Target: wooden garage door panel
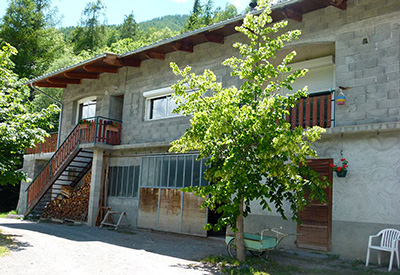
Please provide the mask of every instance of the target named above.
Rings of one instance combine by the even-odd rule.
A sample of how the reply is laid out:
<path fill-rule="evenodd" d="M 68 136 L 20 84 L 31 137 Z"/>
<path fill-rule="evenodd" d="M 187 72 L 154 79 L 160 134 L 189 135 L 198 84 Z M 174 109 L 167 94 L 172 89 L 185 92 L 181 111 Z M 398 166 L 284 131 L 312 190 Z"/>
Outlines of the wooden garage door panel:
<path fill-rule="evenodd" d="M 207 236 L 207 231 L 203 229 L 207 222 L 207 213 L 206 209 L 200 207 L 204 200 L 205 199 L 194 195 L 193 193 L 184 193 L 178 189 L 143 188 L 143 186 L 140 190 L 138 222 L 138 227 L 141 228 L 154 229 L 162 231 L 182 233 L 193 235 L 203 236 Z"/>
<path fill-rule="evenodd" d="M 138 220 L 138 226 L 140 227 L 152 229 L 150 228 L 157 228 L 158 221 L 158 205 L 159 189 L 151 188 L 141 188 L 140 193 L 139 207 Z"/>
<path fill-rule="evenodd" d="M 207 212 L 206 208 L 200 208 L 201 204 L 203 203 L 205 199 L 198 196 L 196 196 L 192 193 L 184 193 L 183 209 L 182 218 L 182 231 L 190 234 L 202 236 L 207 236 L 207 231 L 203 229 L 207 222 Z"/>
<path fill-rule="evenodd" d="M 159 214 L 159 229 L 166 231 L 173 232 L 180 232 L 181 230 L 180 224 L 181 214 L 181 207 L 182 191 L 175 189 L 161 189 L 160 205 Z"/>

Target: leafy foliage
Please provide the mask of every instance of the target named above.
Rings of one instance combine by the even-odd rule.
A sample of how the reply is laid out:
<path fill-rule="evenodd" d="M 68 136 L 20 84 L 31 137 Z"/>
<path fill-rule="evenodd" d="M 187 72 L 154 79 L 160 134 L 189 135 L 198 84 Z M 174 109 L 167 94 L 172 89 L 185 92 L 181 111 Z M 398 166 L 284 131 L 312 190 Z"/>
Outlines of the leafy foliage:
<path fill-rule="evenodd" d="M 81 21 L 78 27 L 73 31 L 72 36 L 72 41 L 74 44 L 74 52 L 79 53 L 85 50 L 96 50 L 105 46 L 106 36 L 106 31 L 104 22 L 101 21 L 101 17 L 104 16 L 104 12 L 106 8 L 100 0 L 95 1 L 97 2 L 89 2 L 86 6 L 82 14 Z"/>
<path fill-rule="evenodd" d="M 3 18 L 3 23 L 0 27 L 0 37 L 18 49 L 19 54 L 11 57 L 13 61 L 16 65 L 14 71 L 21 77 L 32 77 L 37 76 L 45 72 L 56 57 L 62 53 L 62 48 L 64 43 L 62 35 L 52 27 L 52 13 L 49 8 L 50 4 L 50 0 L 12 0 Z"/>
<path fill-rule="evenodd" d="M 209 25 L 215 23 L 231 18 L 237 15 L 237 10 L 235 6 L 227 3 L 225 9 L 223 10 L 219 7 L 213 11 L 213 0 L 208 0 L 206 4 L 202 5 L 199 0 L 196 0 L 194 3 L 193 9 L 190 15 L 186 21 L 184 26 L 183 31 L 190 31 L 204 27 Z"/>
<path fill-rule="evenodd" d="M 250 203 L 258 200 L 263 209 L 270 211 L 274 208 L 283 218 L 287 219 L 283 204 L 290 205 L 292 220 L 299 220 L 298 211 L 308 204 L 306 193 L 309 199 L 324 199 L 323 189 L 328 183 L 319 180 L 317 173 L 307 166 L 307 158 L 316 158 L 317 154 L 311 147 L 312 143 L 318 140 L 323 129 L 317 126 L 303 130 L 300 126 L 292 130 L 285 118 L 289 111 L 301 97 L 307 97 L 306 87 L 292 94 L 281 95 L 279 91 L 283 88 L 292 89 L 291 85 L 297 77 L 305 76 L 306 70 L 293 71 L 288 65 L 292 60 L 296 53 L 292 52 L 281 60 L 277 60 L 276 53 L 284 47 L 284 43 L 297 39 L 301 32 L 297 30 L 280 33 L 281 29 L 287 25 L 287 21 L 272 23 L 270 3 L 265 0 L 260 0 L 258 9 L 263 11 L 259 16 L 247 14 L 243 23 L 237 30 L 247 36 L 249 44 L 236 42 L 233 46 L 240 51 L 241 58 L 231 57 L 222 63 L 232 68 L 232 76 L 245 80 L 240 87 L 223 87 L 221 83 L 216 81 L 216 76 L 211 70 L 206 70 L 200 75 L 192 74 L 190 66 L 180 70 L 175 63 L 171 63 L 174 73 L 184 78 L 172 87 L 175 91 L 174 97 L 179 105 L 175 112 L 191 117 L 191 126 L 179 140 L 174 141 L 170 150 L 176 152 L 183 153 L 194 150 L 199 151 L 199 158 L 204 158 L 212 166 L 205 173 L 206 178 L 213 184 L 206 186 L 186 188 L 205 198 L 204 206 L 223 214 L 213 229 L 219 230 L 227 224 L 236 232 L 236 243 L 238 247 L 238 259 L 244 260 L 243 220 L 251 211 Z M 192 92 L 187 94 L 187 86 Z"/>
<path fill-rule="evenodd" d="M 43 139 L 46 135 L 44 128 L 51 127 L 49 120 L 53 113 L 58 112 L 58 107 L 53 105 L 46 109 L 44 109 L 39 112 L 34 112 L 33 107 L 29 100 L 29 90 L 12 70 L 13 64 L 10 59 L 11 55 L 15 55 L 18 51 L 5 42 L 0 51 L 0 185 L 11 184 L 15 184 L 26 177 L 21 170 L 17 170 L 21 168 L 21 156 L 26 148 L 32 146 Z"/>

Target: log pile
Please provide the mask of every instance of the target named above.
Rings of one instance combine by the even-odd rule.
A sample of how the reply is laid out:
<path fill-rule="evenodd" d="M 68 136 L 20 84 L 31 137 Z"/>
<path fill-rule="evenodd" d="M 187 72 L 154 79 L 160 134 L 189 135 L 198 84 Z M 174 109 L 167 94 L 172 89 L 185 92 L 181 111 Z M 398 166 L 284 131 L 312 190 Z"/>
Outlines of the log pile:
<path fill-rule="evenodd" d="M 84 177 L 84 184 L 80 187 L 74 190 L 72 187 L 62 188 L 62 193 L 50 202 L 46 207 L 42 215 L 42 218 L 49 219 L 51 218 L 56 219 L 66 220 L 83 221 L 87 221 L 88 204 L 89 200 L 90 190 L 90 184 L 91 172 L 87 172 L 89 173 Z"/>

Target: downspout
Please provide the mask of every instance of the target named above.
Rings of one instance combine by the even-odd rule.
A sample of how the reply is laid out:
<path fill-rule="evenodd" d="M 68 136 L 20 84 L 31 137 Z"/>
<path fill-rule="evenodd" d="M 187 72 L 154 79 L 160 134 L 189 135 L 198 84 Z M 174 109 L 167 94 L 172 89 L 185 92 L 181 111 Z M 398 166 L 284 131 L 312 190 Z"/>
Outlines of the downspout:
<path fill-rule="evenodd" d="M 62 118 L 63 108 L 63 103 L 60 101 L 47 94 L 33 85 L 34 84 L 30 83 L 30 87 L 34 90 L 42 94 L 59 104 L 61 109 L 59 116 L 58 134 L 57 141 L 57 149 L 58 149 L 60 145 L 61 131 Z"/>

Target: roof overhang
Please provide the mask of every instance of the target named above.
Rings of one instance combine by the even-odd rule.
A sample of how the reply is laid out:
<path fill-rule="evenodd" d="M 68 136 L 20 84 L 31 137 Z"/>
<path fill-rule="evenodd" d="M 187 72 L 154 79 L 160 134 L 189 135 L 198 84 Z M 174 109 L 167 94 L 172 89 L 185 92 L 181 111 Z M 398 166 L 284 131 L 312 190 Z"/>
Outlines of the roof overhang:
<path fill-rule="evenodd" d="M 118 70 L 123 67 L 140 67 L 142 61 L 150 59 L 164 60 L 166 54 L 176 51 L 180 51 L 193 53 L 195 45 L 209 42 L 223 44 L 225 37 L 236 33 L 235 27 L 241 25 L 245 14 L 242 14 L 230 19 L 196 30 L 179 35 L 138 49 L 119 55 L 111 53 L 105 53 L 71 66 L 66 67 L 55 71 L 30 80 L 26 83 L 39 87 L 65 88 L 70 84 L 74 85 L 81 84 L 82 79 L 98 79 L 101 73 L 118 73 Z M 283 0 L 272 6 L 272 17 L 274 21 L 280 21 L 284 19 L 290 19 L 301 22 L 303 14 L 330 6 L 334 6 L 342 10 L 346 9 L 347 0 Z M 255 11 L 256 14 L 261 11 Z"/>

